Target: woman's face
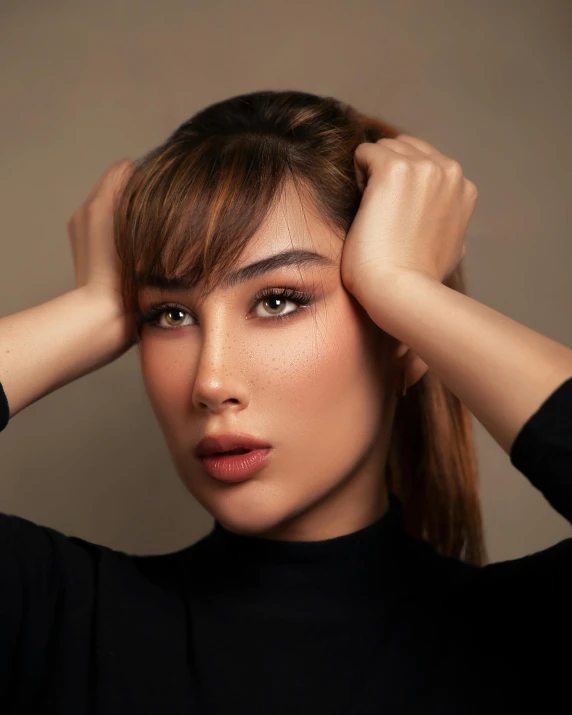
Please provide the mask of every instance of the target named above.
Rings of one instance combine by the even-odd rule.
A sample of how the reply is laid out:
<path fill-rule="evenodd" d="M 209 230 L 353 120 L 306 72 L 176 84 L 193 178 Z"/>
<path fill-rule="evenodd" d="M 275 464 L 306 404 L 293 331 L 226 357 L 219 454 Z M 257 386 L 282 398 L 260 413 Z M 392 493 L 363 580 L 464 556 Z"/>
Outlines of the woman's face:
<path fill-rule="evenodd" d="M 140 349 L 143 377 L 146 389 L 180 477 L 197 501 L 229 531 L 275 539 L 308 540 L 332 538 L 367 526 L 381 516 L 388 506 L 383 474 L 395 403 L 395 384 L 388 371 L 388 340 L 342 284 L 339 270 L 343 241 L 306 202 L 303 213 L 297 193 L 289 185 L 280 203 L 248 245 L 236 269 L 292 248 L 315 252 L 330 261 L 283 267 L 232 287 L 214 290 L 200 305 L 190 292 L 145 288 L 139 296 L 145 313 L 154 303 L 173 302 L 181 308 L 163 312 L 143 328 Z M 193 453 L 198 442 L 205 434 L 246 433 L 273 445 L 270 457 L 263 468 L 246 481 L 232 484 L 214 480 Z M 266 297 L 253 304 L 255 293 L 266 288 L 299 290 L 311 300 L 301 307 L 292 300 Z"/>

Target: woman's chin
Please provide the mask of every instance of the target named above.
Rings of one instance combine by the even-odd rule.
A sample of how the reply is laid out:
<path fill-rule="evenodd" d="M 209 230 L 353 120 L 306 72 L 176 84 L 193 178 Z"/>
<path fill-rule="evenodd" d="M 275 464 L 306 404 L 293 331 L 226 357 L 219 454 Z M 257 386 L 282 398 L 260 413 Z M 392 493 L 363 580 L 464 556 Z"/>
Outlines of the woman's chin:
<path fill-rule="evenodd" d="M 228 501 L 224 504 L 218 504 L 213 508 L 207 508 L 213 517 L 227 530 L 240 535 L 264 538 L 280 538 L 280 534 L 283 530 L 285 522 L 291 518 L 289 513 L 284 504 L 279 502 L 274 505 L 258 503 L 251 501 L 245 505 L 232 504 Z"/>
<path fill-rule="evenodd" d="M 242 513 L 235 513 L 225 510 L 221 510 L 218 514 L 213 516 L 225 529 L 239 535 L 263 538 L 272 538 L 272 533 L 276 533 L 282 519 L 270 513 L 254 513 L 254 511 L 248 514 Z"/>
<path fill-rule="evenodd" d="M 268 477 L 259 479 L 255 476 L 245 481 L 234 484 L 214 484 L 212 480 L 207 483 L 193 476 L 192 485 L 190 480 L 183 480 L 189 491 L 207 512 L 227 530 L 240 535 L 280 540 L 292 538 L 287 535 L 297 532 L 295 521 L 306 521 L 306 517 L 312 512 L 312 506 L 317 499 L 317 494 L 295 490 L 295 485 L 290 485 L 291 491 L 285 490 L 284 485 L 277 487 Z"/>

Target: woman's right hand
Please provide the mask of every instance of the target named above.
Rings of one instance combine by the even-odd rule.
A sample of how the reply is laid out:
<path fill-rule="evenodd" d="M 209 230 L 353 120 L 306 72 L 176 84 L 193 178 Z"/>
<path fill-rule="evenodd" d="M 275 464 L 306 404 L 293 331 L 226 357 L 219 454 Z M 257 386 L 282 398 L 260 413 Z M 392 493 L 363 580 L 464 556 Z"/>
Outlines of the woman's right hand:
<path fill-rule="evenodd" d="M 113 226 L 113 215 L 114 207 L 135 167 L 131 160 L 125 159 L 112 164 L 99 179 L 86 199 L 68 220 L 67 227 L 74 263 L 77 288 L 93 296 L 95 301 L 108 303 L 114 313 L 120 314 L 125 321 L 125 328 L 121 337 L 122 344 L 118 348 L 118 355 L 124 352 L 136 342 L 135 322 L 132 317 L 125 314 L 121 289 L 121 264 L 115 248 Z"/>

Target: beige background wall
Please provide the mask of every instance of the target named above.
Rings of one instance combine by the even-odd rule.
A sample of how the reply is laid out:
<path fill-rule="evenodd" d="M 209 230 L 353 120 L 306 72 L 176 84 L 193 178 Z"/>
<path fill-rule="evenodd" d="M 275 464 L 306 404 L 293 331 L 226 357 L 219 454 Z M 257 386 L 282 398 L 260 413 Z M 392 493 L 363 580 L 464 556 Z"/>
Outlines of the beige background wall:
<path fill-rule="evenodd" d="M 0 260 L 0 316 L 46 301 L 76 287 L 65 224 L 107 166 L 119 158 L 139 156 L 155 145 L 198 109 L 229 96 L 259 89 L 296 89 L 334 95 L 424 138 L 459 161 L 481 194 L 468 233 L 466 264 L 471 296 L 567 346 L 572 346 L 572 239 L 570 206 L 572 154 L 572 4 L 564 0 L 440 0 L 387 2 L 383 0 L 256 2 L 169 0 L 28 1 L 0 0 L 1 169 L 2 225 Z M 14 417 L 0 437 L 0 509 L 82 538 L 133 553 L 164 553 L 190 544 L 211 529 L 212 519 L 181 485 L 144 392 L 134 348 L 116 362 L 43 398 Z M 475 420 L 487 543 L 492 561 L 517 557 L 546 547 L 572 534 L 570 527 L 516 469 L 482 426 Z"/>

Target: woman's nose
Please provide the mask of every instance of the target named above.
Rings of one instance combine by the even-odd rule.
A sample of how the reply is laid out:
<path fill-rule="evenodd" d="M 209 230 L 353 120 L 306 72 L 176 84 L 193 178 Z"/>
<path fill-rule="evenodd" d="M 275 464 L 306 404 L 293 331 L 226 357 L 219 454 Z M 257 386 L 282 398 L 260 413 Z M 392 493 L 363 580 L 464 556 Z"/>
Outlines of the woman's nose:
<path fill-rule="evenodd" d="M 239 357 L 241 351 L 238 337 L 227 328 L 220 327 L 212 330 L 205 336 L 198 355 L 193 390 L 193 405 L 199 409 L 204 409 L 205 406 L 214 411 L 218 411 L 226 406 L 239 405 L 246 406 L 248 399 L 248 390 L 245 377 L 242 373 Z"/>

